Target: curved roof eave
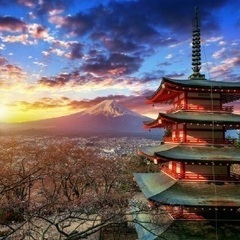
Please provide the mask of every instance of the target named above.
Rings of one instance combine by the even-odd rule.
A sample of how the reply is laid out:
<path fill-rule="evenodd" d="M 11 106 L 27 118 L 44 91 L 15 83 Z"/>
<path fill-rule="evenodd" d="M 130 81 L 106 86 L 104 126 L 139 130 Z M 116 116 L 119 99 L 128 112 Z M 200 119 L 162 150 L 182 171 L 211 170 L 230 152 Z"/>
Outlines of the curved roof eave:
<path fill-rule="evenodd" d="M 240 207 L 240 198 L 238 197 L 240 193 L 240 189 L 238 185 L 233 183 L 225 184 L 218 184 L 206 182 L 189 182 L 178 180 L 178 181 L 171 178 L 167 175 L 161 172 L 159 173 L 137 173 L 133 175 L 138 185 L 147 199 L 166 205 L 196 206 L 207 206 L 230 207 Z"/>
<path fill-rule="evenodd" d="M 213 124 L 211 123 L 220 124 L 231 124 L 240 126 L 240 114 L 226 113 L 205 112 L 197 112 L 180 110 L 176 112 L 168 114 L 164 113 L 159 113 L 158 117 L 154 120 L 152 121 L 144 122 L 144 127 L 147 128 L 155 128 L 159 127 L 160 128 L 165 126 L 169 123 L 174 122 L 197 123 L 206 123 Z"/>
<path fill-rule="evenodd" d="M 208 88 L 210 87 L 214 89 L 214 88 L 223 89 L 240 90 L 240 82 L 225 82 L 221 81 L 203 80 L 196 80 L 192 79 L 192 80 L 189 79 L 185 80 L 173 79 L 165 77 L 164 76 L 164 81 L 175 85 L 180 86 L 202 88 Z"/>
<path fill-rule="evenodd" d="M 227 207 L 240 207 L 240 200 L 238 197 L 240 193 L 240 189 L 239 186 L 233 183 L 227 184 L 217 184 L 213 183 L 211 184 L 204 182 L 188 182 L 178 181 L 170 187 L 163 191 L 150 198 L 150 200 L 162 203 L 168 205 L 178 205 L 191 207 L 192 206 L 202 206 L 202 207 L 206 206 Z"/>
<path fill-rule="evenodd" d="M 168 86 L 167 82 L 165 77 L 163 77 L 160 84 L 158 88 L 151 96 L 147 97 L 147 102 L 148 104 L 161 103 L 171 103 L 172 99 L 178 94 L 179 94 L 180 91 L 169 91 L 172 89 L 168 87 Z M 159 97 L 161 94 L 161 99 L 159 99 Z"/>
<path fill-rule="evenodd" d="M 224 103 L 235 101 L 239 99 L 240 99 L 240 82 L 228 82 L 204 80 L 186 79 L 188 80 L 180 80 L 163 77 L 161 82 L 158 88 L 151 96 L 147 97 L 147 103 L 152 104 L 156 103 L 157 102 L 166 103 L 170 100 L 178 93 L 184 91 L 180 89 L 176 89 L 179 87 L 188 88 L 195 88 L 195 90 L 202 90 L 202 89 L 210 91 L 211 89 L 212 91 L 219 90 L 217 91 L 224 90 L 230 90 L 233 92 L 225 92 L 223 98 L 224 99 L 225 99 Z M 174 91 L 173 90 L 175 86 L 175 93 L 172 92 L 172 93 L 168 95 L 168 90 Z M 158 97 L 162 94 L 161 98 Z"/>
<path fill-rule="evenodd" d="M 162 159 L 165 161 L 169 161 L 173 160 L 185 162 L 213 162 L 240 163 L 240 149 L 233 147 L 224 147 L 202 146 L 178 144 L 162 144 L 162 145 L 150 147 L 141 148 L 141 153 L 147 157 L 148 156 L 155 158 Z"/>

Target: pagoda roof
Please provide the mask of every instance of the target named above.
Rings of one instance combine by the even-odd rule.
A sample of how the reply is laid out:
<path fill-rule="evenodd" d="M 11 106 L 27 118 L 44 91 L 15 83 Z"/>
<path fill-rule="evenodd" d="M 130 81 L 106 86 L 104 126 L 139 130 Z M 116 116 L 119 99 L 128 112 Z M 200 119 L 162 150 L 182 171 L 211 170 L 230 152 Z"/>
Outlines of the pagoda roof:
<path fill-rule="evenodd" d="M 148 147 L 144 147 L 139 150 L 140 154 L 150 158 L 159 158 L 164 161 L 175 160 L 185 162 L 213 162 L 218 163 L 216 162 L 240 163 L 240 150 L 239 148 L 224 146 L 197 145 L 179 144 L 163 144 L 158 146 Z"/>
<path fill-rule="evenodd" d="M 215 81 L 203 79 L 204 80 L 194 79 L 189 79 L 185 80 L 173 79 L 164 77 L 163 79 L 166 81 L 168 81 L 170 83 L 175 83 L 176 85 L 190 87 L 194 87 L 198 88 L 198 87 L 202 88 L 206 87 L 207 88 L 212 87 L 210 88 L 214 88 L 233 89 L 240 90 L 240 82 L 231 82 Z"/>
<path fill-rule="evenodd" d="M 145 196 L 147 198 L 152 201 L 159 202 L 165 205 L 195 206 L 204 206 L 227 207 L 240 207 L 240 185 L 235 183 L 225 183 L 217 184 L 213 182 L 194 182 L 188 181 L 174 180 L 169 176 L 161 172 L 159 173 L 138 173 L 134 174 L 135 179 L 138 185 Z"/>
<path fill-rule="evenodd" d="M 231 113 L 209 112 L 204 112 L 182 111 L 178 111 L 176 112 L 167 114 L 163 113 L 159 113 L 159 114 L 156 120 L 150 121 L 145 121 L 144 124 L 146 128 L 152 128 L 163 127 L 169 124 L 177 122 L 190 123 L 207 123 L 212 124 L 213 122 L 216 124 L 236 124 L 236 125 L 240 124 L 240 115 Z"/>
<path fill-rule="evenodd" d="M 153 94 L 153 95 L 148 97 L 148 103 L 171 103 L 172 99 L 176 96 L 182 92 L 186 90 L 190 91 L 217 92 L 222 92 L 222 97 L 223 103 L 231 102 L 240 99 L 240 82 L 230 82 L 216 81 L 193 79 L 182 80 L 172 79 L 165 77 L 163 77 L 160 85 L 157 90 Z"/>
<path fill-rule="evenodd" d="M 218 213 L 218 224 L 216 225 L 215 219 L 207 220 L 208 219 L 198 220 L 186 219 L 182 220 L 174 219 L 166 212 L 162 210 L 158 217 L 160 221 L 156 223 L 156 217 L 154 212 L 144 212 L 139 209 L 133 205 L 134 207 L 130 205 L 133 215 L 136 220 L 135 225 L 138 236 L 139 239 L 144 240 L 169 239 L 173 240 L 182 239 L 195 239 L 202 240 L 209 239 L 209 235 L 215 237 L 217 228 L 221 227 L 221 231 L 218 231 L 218 235 L 219 239 L 227 239 L 229 236 L 229 229 L 231 229 L 231 234 L 230 236 L 232 240 L 237 240 L 234 236 L 238 237 L 240 233 L 240 221 L 234 218 L 232 219 L 220 219 Z M 138 202 L 136 205 L 137 207 L 139 202 L 147 205 L 148 203 L 146 199 L 141 193 L 137 193 L 134 197 L 134 201 Z"/>

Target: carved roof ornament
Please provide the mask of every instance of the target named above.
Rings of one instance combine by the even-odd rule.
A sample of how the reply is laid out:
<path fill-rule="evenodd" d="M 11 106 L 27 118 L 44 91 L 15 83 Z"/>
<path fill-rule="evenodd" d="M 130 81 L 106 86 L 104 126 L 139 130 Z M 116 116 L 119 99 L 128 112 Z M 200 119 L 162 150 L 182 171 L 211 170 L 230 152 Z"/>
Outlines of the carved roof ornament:
<path fill-rule="evenodd" d="M 195 13 L 193 23 L 193 28 L 192 47 L 192 68 L 193 72 L 189 77 L 189 79 L 197 79 L 201 80 L 205 79 L 205 75 L 200 73 L 201 65 L 201 37 L 199 24 L 199 20 L 198 7 L 195 7 Z"/>

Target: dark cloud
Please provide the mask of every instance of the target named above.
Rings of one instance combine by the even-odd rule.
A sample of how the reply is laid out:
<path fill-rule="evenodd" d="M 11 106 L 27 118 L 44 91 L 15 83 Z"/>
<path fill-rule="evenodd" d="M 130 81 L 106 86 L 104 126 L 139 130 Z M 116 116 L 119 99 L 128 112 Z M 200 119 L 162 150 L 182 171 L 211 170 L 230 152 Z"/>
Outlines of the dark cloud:
<path fill-rule="evenodd" d="M 83 67 L 76 69 L 71 72 L 63 74 L 59 74 L 58 76 L 52 77 L 43 77 L 36 82 L 40 85 L 51 88 L 58 88 L 63 87 L 67 85 L 70 87 L 75 88 L 89 84 L 98 84 L 104 86 L 112 86 L 115 84 L 125 84 L 126 86 L 130 86 L 136 84 L 142 84 L 159 80 L 159 76 L 165 75 L 162 70 L 158 70 L 151 73 L 145 73 L 139 78 L 127 76 L 123 75 L 123 71 L 125 74 L 126 72 L 130 73 L 132 71 L 131 66 L 127 66 L 123 65 L 121 61 L 114 60 L 114 57 L 111 57 L 110 60 L 105 63 L 105 59 L 102 59 L 102 63 L 99 58 L 98 63 L 94 64 L 86 65 Z M 131 61 L 123 61 L 128 63 L 125 65 L 132 65 Z M 110 64 L 117 62 L 117 64 Z M 135 68 L 132 69 L 135 71 Z"/>
<path fill-rule="evenodd" d="M 94 17 L 88 14 L 85 14 L 81 12 L 74 16 L 68 16 L 66 17 L 62 26 L 64 29 L 70 32 L 80 36 L 85 34 L 93 29 L 95 24 L 95 19 L 91 17 Z"/>
<path fill-rule="evenodd" d="M 42 77 L 42 78 L 37 82 L 41 85 L 49 87 L 61 87 L 65 85 L 66 83 L 70 81 L 70 79 L 71 75 L 67 74 L 61 74 L 53 78 Z"/>
<path fill-rule="evenodd" d="M 70 0 L 66 1 L 62 0 L 40 0 L 42 1 L 34 0 L 18 0 L 19 4 L 25 5 L 25 6 L 30 8 L 34 8 L 34 13 L 40 17 L 41 17 L 44 15 L 49 14 L 49 12 L 56 10 L 64 10 L 67 8 L 68 4 L 70 4 L 74 1 Z"/>
<path fill-rule="evenodd" d="M 80 43 L 72 43 L 68 45 L 70 52 L 66 53 L 62 51 L 59 56 L 66 56 L 73 60 L 81 60 L 81 71 L 85 74 L 90 73 L 95 74 L 101 77 L 110 75 L 121 76 L 134 73 L 138 71 L 145 58 L 155 53 L 154 47 L 158 48 L 164 46 L 168 46 L 179 43 L 191 37 L 192 21 L 195 5 L 199 6 L 202 24 L 206 33 L 210 28 L 214 30 L 218 29 L 218 20 L 214 13 L 217 10 L 223 7 L 227 0 L 217 1 L 198 0 L 194 1 L 178 0 L 167 0 L 155 1 L 140 0 L 136 1 L 110 1 L 105 5 L 100 4 L 83 12 L 76 13 L 75 15 L 69 15 L 62 19 L 57 21 L 57 25 L 62 27 L 68 33 L 80 38 L 89 36 L 92 41 L 91 46 L 87 46 L 89 42 L 84 45 Z M 64 1 L 48 1 L 44 0 L 38 7 L 38 12 L 43 11 L 45 13 L 55 9 L 65 9 Z M 42 84 L 50 86 L 61 86 L 70 80 L 65 78 L 43 79 L 39 81 Z M 73 79 L 75 83 L 80 85 L 85 83 L 89 80 L 84 76 Z M 36 33 L 44 33 L 44 29 L 39 26 Z M 89 51 L 87 58 L 83 58 L 85 51 Z M 141 80 L 144 81 L 151 81 L 150 77 Z M 23 0 L 21 1 L 30 4 L 30 0 Z M 166 66 L 166 62 L 159 65 Z M 101 49 L 100 52 L 95 49 Z M 182 74 L 177 76 L 183 76 Z"/>
<path fill-rule="evenodd" d="M 81 37 L 85 35 L 89 36 L 92 41 L 100 43 L 104 48 L 111 52 L 130 53 L 128 52 L 146 54 L 152 51 L 152 46 L 165 46 L 178 43 L 179 39 L 172 37 L 164 32 L 159 32 L 156 26 L 149 21 L 149 16 L 141 6 L 141 3 L 136 1 L 130 2 L 114 2 L 106 6 L 101 5 L 91 9 L 87 12 L 83 13 L 81 12 L 73 16 L 66 16 L 63 22 L 59 23 L 62 27 L 66 31 Z"/>
<path fill-rule="evenodd" d="M 140 0 L 138 1 L 126 1 L 122 2 L 116 1 L 110 1 L 108 5 L 100 5 L 95 7 L 84 13 L 79 13 L 74 16 L 67 16 L 62 26 L 67 31 L 80 36 L 88 34 L 93 40 L 101 42 L 109 51 L 116 52 L 130 52 L 137 51 L 144 48 L 148 45 L 155 46 L 166 46 L 170 44 L 175 44 L 182 40 L 181 38 L 187 35 L 191 36 L 192 20 L 195 6 L 199 6 L 202 23 L 206 33 L 209 29 L 214 30 L 218 29 L 219 20 L 214 14 L 215 10 L 223 7 L 227 0 L 220 1 L 216 0 L 211 1 L 207 0 L 198 1 L 176 0 L 172 1 L 166 0 L 156 1 Z"/>
<path fill-rule="evenodd" d="M 151 39 L 156 38 L 159 34 L 157 30 L 149 23 L 149 16 L 141 6 L 138 1 L 131 1 L 127 2 L 111 2 L 107 7 L 100 6 L 92 10 L 91 14 L 97 19 L 96 24 L 96 29 L 101 30 L 105 32 L 110 32 L 111 36 L 112 36 L 116 39 L 125 39 L 132 40 L 132 42 L 140 42 L 151 41 Z"/>
<path fill-rule="evenodd" d="M 87 74 L 81 75 L 79 72 L 79 70 L 73 70 L 72 72 L 63 74 L 59 74 L 58 76 L 52 77 L 43 77 L 40 79 L 39 79 L 37 83 L 42 86 L 44 86 L 52 88 L 56 87 L 56 88 L 60 87 L 64 87 L 66 84 L 70 84 L 70 87 L 74 87 L 81 86 L 88 83 L 89 82 L 97 82 L 101 80 L 99 78 L 95 78 L 91 75 Z"/>
<path fill-rule="evenodd" d="M 71 44 L 71 49 L 72 47 L 71 52 L 69 56 L 71 60 L 72 58 L 73 60 L 77 59 L 81 59 L 83 56 L 83 51 L 82 53 L 83 49 L 83 45 L 79 43 L 73 43 L 75 44 Z"/>
<path fill-rule="evenodd" d="M 138 44 L 134 42 L 130 39 L 127 39 L 113 38 L 105 32 L 95 32 L 92 36 L 91 35 L 92 39 L 101 41 L 101 42 L 105 47 L 111 51 L 118 52 L 133 52 L 139 49 L 141 46 Z M 146 47 L 142 46 L 143 49 Z"/>
<path fill-rule="evenodd" d="M 165 0 L 157 1 L 139 0 L 137 1 L 110 1 L 106 5 L 101 4 L 91 8 L 84 12 L 80 12 L 74 15 L 69 15 L 57 22 L 66 32 L 80 38 L 84 37 L 92 39 L 91 46 L 87 46 L 88 42 L 83 45 L 80 43 L 71 44 L 69 53 L 65 55 L 74 60 L 81 60 L 81 66 L 80 70 L 85 74 L 89 73 L 98 75 L 98 77 L 109 76 L 109 75 L 117 77 L 136 73 L 140 68 L 145 58 L 154 54 L 159 47 L 165 47 L 180 43 L 192 37 L 192 21 L 194 13 L 194 7 L 198 5 L 201 17 L 201 22 L 205 34 L 218 29 L 218 20 L 214 13 L 217 10 L 223 7 L 227 0 L 217 1 L 198 0 L 194 1 L 178 0 Z M 80 85 L 86 83 L 89 79 L 82 77 L 75 79 L 75 83 Z M 141 79 L 142 82 L 152 81 L 154 76 L 149 75 Z M 56 86 L 60 83 L 55 79 L 48 82 L 49 86 Z M 83 59 L 84 53 L 88 50 L 88 57 Z M 172 76 L 185 76 L 182 74 L 172 74 Z M 97 82 L 100 80 L 93 77 L 90 79 Z M 167 66 L 166 62 L 159 65 L 162 66 Z M 96 50 L 101 48 L 101 51 Z M 119 78 L 114 81 L 119 81 Z"/>
<path fill-rule="evenodd" d="M 3 16 L 5 17 L 0 16 L 0 31 L 4 31 L 17 32 L 22 32 L 26 31 L 26 23 L 22 21 L 19 19 L 13 17 L 7 16 Z"/>
<path fill-rule="evenodd" d="M 124 54 L 118 53 L 112 53 L 108 56 L 100 55 L 100 54 L 91 58 L 86 61 L 82 68 L 85 72 L 89 72 L 97 74 L 102 75 L 110 74 L 115 75 L 130 74 L 137 71 L 139 68 L 141 64 L 142 60 L 140 57 L 136 56 L 132 56 Z"/>

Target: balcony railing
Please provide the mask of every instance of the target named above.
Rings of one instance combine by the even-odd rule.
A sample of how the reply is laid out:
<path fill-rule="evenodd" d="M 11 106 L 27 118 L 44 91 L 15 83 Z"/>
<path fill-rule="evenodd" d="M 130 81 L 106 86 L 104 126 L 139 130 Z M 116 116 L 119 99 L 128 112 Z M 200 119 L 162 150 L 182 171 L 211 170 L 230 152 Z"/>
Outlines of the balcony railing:
<path fill-rule="evenodd" d="M 212 174 L 188 173 L 189 172 L 181 173 L 177 173 L 172 171 L 168 168 L 167 167 L 163 167 L 161 170 L 171 176 L 176 179 L 193 180 L 226 180 L 233 181 L 238 180 L 240 179 L 240 175 L 239 174 L 235 174 L 231 172 L 230 175 L 222 174 Z"/>
<path fill-rule="evenodd" d="M 236 180 L 236 178 L 231 176 L 229 176 L 225 174 L 207 174 L 191 173 L 186 173 L 184 177 L 185 180 L 225 180 L 232 181 Z"/>
<path fill-rule="evenodd" d="M 237 140 L 238 139 L 230 139 L 214 138 L 215 139 L 209 138 L 194 138 L 188 139 L 184 142 L 183 138 L 177 137 L 174 138 L 170 137 L 164 137 L 163 140 L 165 142 L 183 143 L 203 143 L 220 144 L 235 144 Z"/>
<path fill-rule="evenodd" d="M 214 112 L 215 111 L 219 111 L 231 113 L 233 112 L 234 108 L 233 106 L 225 106 L 219 107 L 221 106 L 204 105 L 190 105 L 186 106 L 182 105 L 179 105 L 167 111 L 167 113 L 171 113 L 179 110 L 183 110 L 200 111 L 210 111 Z"/>
<path fill-rule="evenodd" d="M 167 137 L 163 137 L 163 141 L 166 142 L 170 142 L 179 143 L 183 142 L 183 138 L 177 138 Z"/>

